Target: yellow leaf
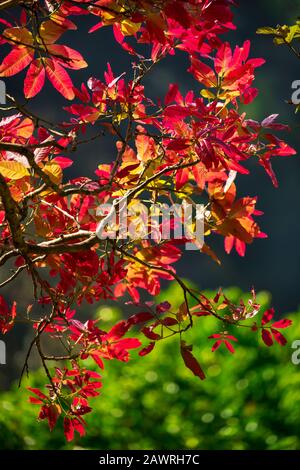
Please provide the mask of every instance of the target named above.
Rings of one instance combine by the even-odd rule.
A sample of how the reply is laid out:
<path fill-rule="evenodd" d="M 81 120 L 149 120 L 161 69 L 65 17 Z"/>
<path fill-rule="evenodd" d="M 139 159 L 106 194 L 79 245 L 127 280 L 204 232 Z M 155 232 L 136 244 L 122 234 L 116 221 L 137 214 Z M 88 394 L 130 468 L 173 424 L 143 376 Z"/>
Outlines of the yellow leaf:
<path fill-rule="evenodd" d="M 121 30 L 123 34 L 128 36 L 136 34 L 136 32 L 140 29 L 141 25 L 141 23 L 135 23 L 130 21 L 126 19 L 121 22 Z"/>
<path fill-rule="evenodd" d="M 28 170 L 25 166 L 18 162 L 12 161 L 1 161 L 0 164 L 0 171 L 1 175 L 12 180 L 17 180 L 21 179 L 26 176 L 29 176 L 30 174 Z"/>
<path fill-rule="evenodd" d="M 43 170 L 50 178 L 52 182 L 56 184 L 60 184 L 62 180 L 62 170 L 60 166 L 56 163 L 52 162 L 48 162 L 44 167 Z"/>
<path fill-rule="evenodd" d="M 120 13 L 125 10 L 120 7 L 117 7 L 117 5 L 114 5 L 114 6 L 116 10 L 115 11 L 112 9 L 109 11 L 102 11 L 101 14 L 101 18 L 104 24 L 108 25 L 118 21 L 117 20 L 121 18 L 121 17 Z"/>
<path fill-rule="evenodd" d="M 213 99 L 215 98 L 215 94 L 212 92 L 206 89 L 202 89 L 200 93 L 204 98 Z"/>
<path fill-rule="evenodd" d="M 277 32 L 278 31 L 274 28 L 270 27 L 261 27 L 257 29 L 256 33 L 259 34 L 276 34 Z"/>

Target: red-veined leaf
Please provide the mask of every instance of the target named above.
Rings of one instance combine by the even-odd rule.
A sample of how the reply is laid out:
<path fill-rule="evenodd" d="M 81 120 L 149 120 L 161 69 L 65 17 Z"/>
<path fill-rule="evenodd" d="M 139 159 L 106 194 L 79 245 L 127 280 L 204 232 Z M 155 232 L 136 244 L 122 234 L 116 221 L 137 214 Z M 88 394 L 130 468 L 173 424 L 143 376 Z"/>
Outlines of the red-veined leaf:
<path fill-rule="evenodd" d="M 70 100 L 74 99 L 75 95 L 73 89 L 73 84 L 70 77 L 63 67 L 59 64 L 57 60 L 53 59 L 46 59 L 46 72 L 48 77 L 55 89 L 67 99 Z"/>
<path fill-rule="evenodd" d="M 192 73 L 195 78 L 200 82 L 209 88 L 211 87 L 215 87 L 217 84 L 216 76 L 213 70 L 208 66 L 202 62 L 197 59 L 193 57 L 192 59 L 191 57 L 191 67 L 187 70 Z"/>
<path fill-rule="evenodd" d="M 45 70 L 41 58 L 32 62 L 27 72 L 26 77 L 24 83 L 24 94 L 26 98 L 31 98 L 35 96 L 40 92 L 44 85 L 45 79 Z"/>
<path fill-rule="evenodd" d="M 87 62 L 83 59 L 82 55 L 77 51 L 67 46 L 53 44 L 55 45 L 49 45 L 47 48 L 50 54 L 57 55 L 59 55 L 65 57 L 66 59 L 64 62 L 62 58 L 57 59 L 63 61 L 64 66 L 75 70 L 85 68 L 88 66 Z"/>
<path fill-rule="evenodd" d="M 25 47 L 20 46 L 13 49 L 4 59 L 0 67 L 0 76 L 5 77 L 13 76 L 21 71 L 29 65 L 33 59 L 34 55 L 34 51 Z"/>

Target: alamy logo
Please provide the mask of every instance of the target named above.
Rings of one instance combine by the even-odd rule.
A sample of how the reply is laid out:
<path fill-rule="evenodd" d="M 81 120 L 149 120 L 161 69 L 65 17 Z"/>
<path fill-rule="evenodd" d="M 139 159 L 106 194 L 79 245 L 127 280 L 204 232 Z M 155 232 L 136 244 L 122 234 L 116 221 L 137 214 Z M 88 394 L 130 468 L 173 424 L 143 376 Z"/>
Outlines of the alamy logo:
<path fill-rule="evenodd" d="M 6 104 L 6 86 L 4 81 L 2 80 L 0 80 L 0 104 Z"/>
<path fill-rule="evenodd" d="M 300 103 L 300 80 L 297 80 L 293 81 L 291 86 L 295 91 L 292 93 L 291 100 L 294 105 L 299 105 Z"/>
<path fill-rule="evenodd" d="M 0 340 L 0 365 L 5 365 L 6 363 L 6 345 L 4 341 Z"/>
<path fill-rule="evenodd" d="M 97 227 L 96 233 L 99 239 L 109 239 L 122 240 L 129 239 L 133 240 L 140 239 L 151 239 L 157 241 L 175 239 L 184 239 L 186 250 L 193 250 L 202 248 L 204 241 L 204 225 L 206 212 L 204 204 L 192 204 L 186 203 L 169 206 L 166 204 L 151 204 L 150 207 L 137 200 L 129 202 L 126 197 L 115 199 L 113 204 L 104 204 L 99 206 L 97 210 L 97 216 L 102 218 Z"/>
<path fill-rule="evenodd" d="M 292 349 L 295 349 L 295 351 L 293 352 L 291 360 L 294 365 L 299 365 L 300 363 L 300 340 L 295 340 L 292 344 Z"/>

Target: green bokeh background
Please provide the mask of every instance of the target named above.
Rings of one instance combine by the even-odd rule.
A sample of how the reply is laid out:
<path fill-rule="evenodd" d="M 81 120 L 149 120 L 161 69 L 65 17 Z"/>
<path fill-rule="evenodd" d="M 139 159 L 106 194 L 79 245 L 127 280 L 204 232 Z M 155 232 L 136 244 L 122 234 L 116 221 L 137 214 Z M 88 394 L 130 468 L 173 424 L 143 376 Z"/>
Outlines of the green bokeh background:
<path fill-rule="evenodd" d="M 207 336 L 220 330 L 220 326 L 215 319 L 206 317 L 199 318 L 195 327 L 184 338 L 194 345 L 194 353 L 201 362 L 207 374 L 207 379 L 202 382 L 196 378 L 185 368 L 179 353 L 178 337 L 161 342 L 148 357 L 141 358 L 134 354 L 129 364 L 111 361 L 106 365 L 101 396 L 92 400 L 93 412 L 87 416 L 87 435 L 67 444 L 62 433 L 62 421 L 58 422 L 56 429 L 51 434 L 45 422 L 38 423 L 36 419 L 39 407 L 28 403 L 28 393 L 24 388 L 18 391 L 16 385 L 11 391 L 0 394 L 0 448 L 8 449 L 176 449 L 300 449 L 300 380 L 299 367 L 291 362 L 293 341 L 300 337 L 300 312 L 289 315 L 295 326 L 285 331 L 289 343 L 284 347 L 276 345 L 269 349 L 262 343 L 257 333 L 241 328 L 235 333 L 239 339 L 234 356 L 222 348 L 215 353 L 211 352 Z M 109 306 L 102 306 L 95 314 L 101 317 L 107 328 L 121 315 L 120 311 Z M 173 308 L 182 302 L 182 293 L 174 283 L 160 298 L 171 298 Z M 44 386 L 44 376 L 40 371 L 30 375 L 30 386 Z M 225 291 L 231 299 L 237 301 L 242 293 L 235 287 Z M 260 292 L 257 300 L 267 307 L 270 296 L 265 292 Z"/>

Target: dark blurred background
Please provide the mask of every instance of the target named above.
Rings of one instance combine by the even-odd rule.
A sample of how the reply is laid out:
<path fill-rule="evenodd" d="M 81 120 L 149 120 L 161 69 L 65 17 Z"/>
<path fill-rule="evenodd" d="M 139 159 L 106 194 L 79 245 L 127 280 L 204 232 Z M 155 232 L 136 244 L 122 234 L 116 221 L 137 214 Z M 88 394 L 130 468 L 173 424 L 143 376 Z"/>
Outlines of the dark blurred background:
<path fill-rule="evenodd" d="M 299 287 L 299 189 L 300 161 L 297 157 L 278 157 L 274 163 L 280 186 L 276 190 L 262 168 L 255 165 L 248 177 L 239 176 L 239 195 L 259 195 L 258 209 L 266 212 L 259 220 L 262 230 L 270 235 L 268 239 L 255 241 L 247 250 L 245 259 L 233 253 L 229 256 L 224 253 L 222 240 L 208 241 L 222 259 L 222 266 L 217 266 L 210 258 L 194 251 L 185 252 L 182 261 L 176 265 L 179 275 L 192 280 L 201 288 L 214 288 L 236 285 L 247 291 L 254 285 L 257 290 L 265 289 L 272 293 L 273 303 L 279 314 L 297 309 L 300 302 Z M 300 14 L 300 0 L 245 0 L 239 2 L 239 8 L 234 8 L 236 29 L 225 36 L 233 46 L 249 38 L 252 44 L 251 57 L 264 57 L 267 63 L 257 70 L 255 85 L 260 91 L 258 98 L 245 109 L 249 118 L 260 120 L 273 113 L 279 113 L 279 121 L 290 125 L 292 132 L 279 134 L 298 150 L 300 116 L 294 114 L 294 108 L 287 103 L 292 94 L 291 83 L 300 78 L 300 62 L 287 48 L 274 46 L 270 36 L 256 35 L 256 29 L 261 26 L 274 26 L 278 24 L 293 24 Z M 105 28 L 89 36 L 88 30 L 98 19 L 75 18 L 80 32 L 65 33 L 61 41 L 82 52 L 90 67 L 71 74 L 74 84 L 78 86 L 92 75 L 102 79 L 105 66 L 109 60 L 116 76 L 126 70 L 130 72 L 131 58 L 114 42 L 111 28 Z M 148 79 L 147 87 L 154 99 L 166 94 L 169 83 L 178 82 L 182 93 L 193 87 L 197 91 L 197 82 L 186 72 L 188 61 L 184 54 L 179 53 L 174 57 L 170 57 L 157 67 Z M 99 163 L 114 160 L 115 148 L 109 136 L 82 147 L 73 155 L 74 164 L 67 174 L 71 177 L 84 175 L 91 176 Z M 8 345 L 9 365 L 0 367 L 0 388 L 6 387 L 19 372 L 25 349 L 30 341 L 23 327 L 19 327 L 6 338 Z M 31 102 L 31 108 L 46 119 L 56 121 L 62 119 L 61 108 L 67 104 L 47 82 L 43 92 Z M 30 302 L 31 292 L 25 277 L 21 278 L 5 290 L 6 298 L 22 297 L 26 306 Z M 7 80 L 7 92 L 22 99 L 22 82 L 24 75 L 20 74 Z M 84 311 L 89 315 L 94 306 L 84 306 Z M 4 47 L 1 51 L 1 61 L 6 52 Z M 5 275 L 1 272 L 0 279 Z"/>

